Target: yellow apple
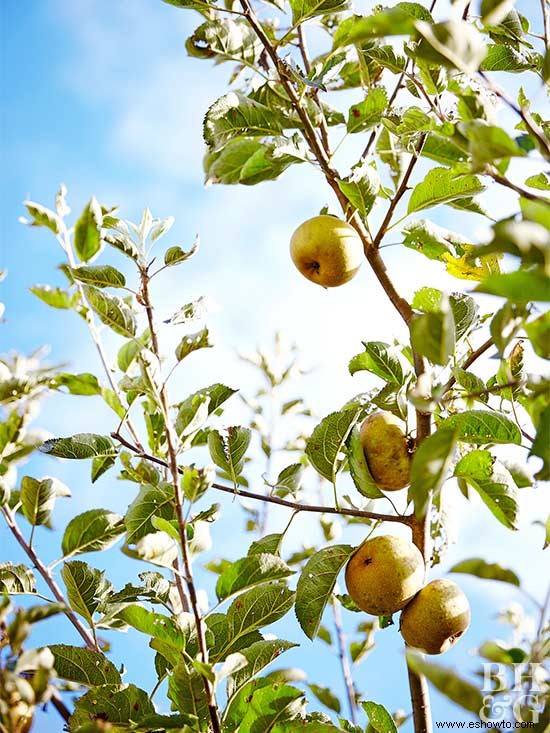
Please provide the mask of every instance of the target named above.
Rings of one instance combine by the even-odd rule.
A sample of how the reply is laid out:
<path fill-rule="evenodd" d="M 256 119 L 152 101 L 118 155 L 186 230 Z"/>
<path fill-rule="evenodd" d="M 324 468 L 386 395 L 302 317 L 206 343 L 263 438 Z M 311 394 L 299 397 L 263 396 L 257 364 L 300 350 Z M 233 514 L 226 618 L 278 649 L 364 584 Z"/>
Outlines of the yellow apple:
<path fill-rule="evenodd" d="M 403 610 L 400 621 L 400 631 L 407 644 L 428 654 L 439 654 L 448 650 L 463 634 L 470 625 L 470 609 L 467 597 L 457 584 L 452 581 L 444 579 L 438 579 L 427 584 Z"/>
<path fill-rule="evenodd" d="M 329 215 L 320 215 L 304 221 L 292 235 L 290 246 L 291 257 L 298 270 L 309 280 L 326 288 L 339 286 L 351 280 L 357 272 L 364 258 L 363 246 L 357 232 L 348 223 Z"/>
<path fill-rule="evenodd" d="M 410 475 L 411 455 L 408 448 L 408 442 L 403 429 L 403 423 L 391 413 L 386 411 L 377 411 L 366 418 L 360 429 L 360 438 L 368 467 L 377 486 L 382 490 L 391 491 L 402 489 L 410 483 Z"/>
<path fill-rule="evenodd" d="M 359 608 L 373 615 L 382 616 L 390 615 L 401 609 L 418 593 L 424 581 L 425 565 L 422 555 L 417 547 L 411 542 L 396 536 L 387 535 L 375 537 L 364 542 L 349 559 L 346 569 L 345 578 L 348 593 Z"/>

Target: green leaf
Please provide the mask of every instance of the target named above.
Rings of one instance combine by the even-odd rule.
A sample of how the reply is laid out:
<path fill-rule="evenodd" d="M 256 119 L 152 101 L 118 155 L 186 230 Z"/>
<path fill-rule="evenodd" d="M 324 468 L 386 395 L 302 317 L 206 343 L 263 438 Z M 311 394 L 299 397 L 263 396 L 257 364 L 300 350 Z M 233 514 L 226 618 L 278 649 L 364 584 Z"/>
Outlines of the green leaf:
<path fill-rule="evenodd" d="M 84 459 L 96 457 L 116 457 L 118 453 L 117 447 L 113 440 L 109 437 L 90 433 L 81 433 L 65 438 L 55 438 L 45 441 L 40 448 L 40 451 L 56 457 L 70 459 Z"/>
<path fill-rule="evenodd" d="M 410 197 L 407 211 L 409 214 L 423 209 L 470 197 L 484 190 L 484 186 L 475 175 L 459 175 L 450 169 L 437 167 L 430 170 L 422 181 L 415 186 Z"/>
<path fill-rule="evenodd" d="M 196 333 L 184 336 L 176 348 L 175 354 L 178 362 L 182 361 L 187 356 L 194 351 L 204 348 L 212 347 L 213 345 L 210 341 L 210 336 L 207 328 L 205 328 Z"/>
<path fill-rule="evenodd" d="M 326 707 L 338 713 L 341 711 L 341 704 L 339 698 L 334 694 L 330 688 L 316 684 L 308 684 L 308 687 L 318 700 Z"/>
<path fill-rule="evenodd" d="M 305 453 L 312 465 L 319 474 L 334 484 L 336 480 L 336 476 L 343 463 L 342 452 L 349 433 L 355 424 L 362 408 L 354 407 L 332 413 L 325 417 L 314 429 L 311 436 L 308 440 Z"/>
<path fill-rule="evenodd" d="M 433 65 L 456 69 L 469 74 L 474 73 L 478 69 L 486 54 L 486 48 L 483 37 L 471 22 L 460 20 L 452 20 L 438 23 L 432 25 L 423 21 L 419 21 L 414 25 L 422 38 L 415 49 L 416 57 Z"/>
<path fill-rule="evenodd" d="M 158 486 L 146 485 L 141 486 L 138 494 L 129 506 L 124 519 L 127 532 L 127 538 L 126 542 L 130 544 L 138 541 L 154 531 L 152 520 L 154 516 L 170 521 L 176 518 L 175 513 L 173 487 L 168 483 L 163 483 Z"/>
<path fill-rule="evenodd" d="M 198 728 L 194 725 L 195 730 L 206 730 L 206 723 L 209 718 L 208 711 L 208 702 L 205 691 L 203 678 L 194 668 L 187 665 L 186 661 L 182 659 L 173 670 L 168 681 L 168 697 L 172 702 L 172 707 L 181 713 L 193 716 L 198 720 Z"/>
<path fill-rule="evenodd" d="M 478 649 L 478 654 L 482 657 L 498 663 L 512 665 L 520 664 L 526 661 L 527 655 L 523 649 L 515 647 L 510 647 L 505 645 L 501 642 L 495 641 L 486 641 Z"/>
<path fill-rule="evenodd" d="M 361 704 L 368 716 L 370 726 L 378 733 L 397 733 L 397 728 L 391 715 L 384 706 L 371 701 L 367 702 L 362 702 Z"/>
<path fill-rule="evenodd" d="M 387 382 L 402 386 L 412 374 L 412 369 L 411 365 L 398 348 L 383 342 L 376 342 L 362 342 L 365 348 L 365 352 L 357 355 L 351 359 L 349 366 L 349 370 L 352 375 L 361 370 L 366 370 L 374 374 Z"/>
<path fill-rule="evenodd" d="M 211 457 L 214 463 L 226 473 L 230 476 L 236 489 L 238 488 L 238 479 L 243 471 L 245 454 L 250 443 L 251 437 L 251 431 L 247 428 L 236 426 L 226 428 L 223 432 L 211 430 L 208 435 L 208 445 Z"/>
<path fill-rule="evenodd" d="M 98 265 L 96 266 L 82 266 L 75 268 L 69 268 L 69 271 L 75 280 L 100 288 L 111 287 L 123 288 L 126 284 L 125 276 L 115 268 L 109 265 Z"/>
<path fill-rule="evenodd" d="M 75 707 L 75 711 L 71 717 L 71 726 L 75 730 L 79 730 L 79 722 L 83 725 L 91 720 L 101 720 L 107 723 L 115 724 L 112 728 L 120 730 L 126 730 L 130 728 L 134 730 L 143 730 L 142 723 L 145 716 L 150 716 L 154 714 L 154 705 L 149 699 L 147 693 L 131 684 L 120 690 L 114 690 L 111 684 L 100 688 L 95 688 L 78 699 Z M 116 724 L 122 724 L 120 728 Z"/>
<path fill-rule="evenodd" d="M 301 627 L 307 637 L 313 640 L 317 634 L 325 608 L 330 599 L 338 574 L 355 549 L 348 545 L 335 545 L 324 548 L 313 555 L 307 562 L 303 569 L 297 584 L 295 612 Z"/>
<path fill-rule="evenodd" d="M 300 487 L 301 480 L 305 466 L 299 463 L 288 465 L 280 472 L 273 488 L 273 494 L 280 497 L 286 496 L 289 494 L 295 496 Z"/>
<path fill-rule="evenodd" d="M 135 336 L 136 326 L 135 317 L 132 311 L 124 301 L 116 296 L 105 293 L 93 286 L 85 285 L 83 287 L 85 296 L 88 303 L 91 308 L 98 316 L 100 320 L 117 334 L 127 337 L 131 337 Z"/>
<path fill-rule="evenodd" d="M 74 245 L 75 251 L 79 260 L 85 262 L 89 261 L 99 250 L 101 245 L 101 229 L 103 218 L 101 207 L 93 196 L 84 209 L 75 226 L 74 239 Z"/>
<path fill-rule="evenodd" d="M 476 449 L 464 456 L 455 467 L 454 476 L 465 481 L 475 489 L 496 518 L 506 527 L 514 530 L 518 529 L 519 504 L 516 486 L 510 473 L 498 460 L 487 451 Z"/>
<path fill-rule="evenodd" d="M 445 229 L 428 220 L 421 219 L 410 223 L 403 229 L 404 239 L 403 244 L 407 247 L 415 250 L 421 253 L 430 259 L 444 261 L 444 255 L 449 255 L 462 254 L 462 247 L 468 243 L 468 240 L 461 235 Z"/>
<path fill-rule="evenodd" d="M 176 730 L 176 733 L 187 725 L 191 730 L 196 723 L 196 720 L 194 716 L 187 714 L 164 715 L 157 713 L 153 713 L 139 720 L 139 730 L 149 733 L 153 730 Z M 163 0 L 166 2 L 173 2 L 173 0 Z"/>
<path fill-rule="evenodd" d="M 177 405 L 178 409 L 175 426 L 179 436 L 189 426 L 189 415 L 195 412 L 194 404 L 195 398 L 208 398 L 207 407 L 207 412 L 208 416 L 218 410 L 227 399 L 238 391 L 220 383 L 216 383 L 200 390 L 192 394 L 185 400 Z"/>
<path fill-rule="evenodd" d="M 487 48 L 487 53 L 480 65 L 480 70 L 485 71 L 504 71 L 512 73 L 519 73 L 535 67 L 535 64 L 532 58 L 525 53 L 517 50 L 511 46 L 506 44 L 490 44 Z"/>
<path fill-rule="evenodd" d="M 497 126 L 491 125 L 482 120 L 474 120 L 459 126 L 460 131 L 469 141 L 469 146 L 473 164 L 477 170 L 483 170 L 486 164 L 512 157 L 521 157 L 526 154 L 511 137 L 507 134 L 505 130 Z"/>
<path fill-rule="evenodd" d="M 464 388 L 465 393 L 464 398 L 466 399 L 469 394 L 478 393 L 482 393 L 486 388 L 485 382 L 476 375 L 459 367 L 453 367 L 451 371 L 458 385 Z M 480 394 L 475 398 L 483 402 L 487 402 L 488 398 L 488 394 Z"/>
<path fill-rule="evenodd" d="M 200 25 L 189 38 L 185 44 L 189 55 L 200 58 L 215 59 L 218 63 L 225 60 L 229 60 L 254 66 L 258 61 L 263 47 L 257 35 L 244 19 L 225 19 L 215 18 Z"/>
<path fill-rule="evenodd" d="M 461 293 L 450 293 L 449 302 L 454 319 L 456 338 L 457 341 L 467 334 L 474 325 L 478 322 L 479 318 L 478 313 L 479 307 L 471 296 Z"/>
<path fill-rule="evenodd" d="M 262 553 L 254 553 L 232 563 L 222 571 L 216 584 L 216 595 L 220 601 L 242 590 L 270 581 L 285 578 L 294 573 L 278 555 Z"/>
<path fill-rule="evenodd" d="M 141 256 L 135 244 L 127 232 L 109 232 L 104 235 L 104 241 L 115 249 L 126 256 L 134 262 L 140 263 Z"/>
<path fill-rule="evenodd" d="M 433 434 L 425 438 L 417 449 L 413 457 L 411 468 L 411 484 L 409 490 L 409 499 L 414 500 L 415 514 L 419 517 L 423 517 L 426 512 L 427 503 L 430 492 L 438 492 L 445 480 L 453 459 L 457 440 L 457 429 L 440 427 Z"/>
<path fill-rule="evenodd" d="M 433 364 L 446 365 L 454 352 L 456 335 L 454 318 L 449 301 L 446 297 L 442 297 L 439 304 L 439 311 L 426 313 L 419 315 L 414 315 L 409 325 L 412 347 L 414 351 L 428 358 Z"/>
<path fill-rule="evenodd" d="M 367 15 L 354 15 L 344 20 L 339 24 L 334 36 L 334 49 L 349 44 L 361 44 L 370 39 L 396 35 L 411 35 L 415 30 L 415 20 L 420 19 L 431 22 L 431 16 L 428 10 L 419 3 L 409 2 L 401 2 L 392 8 L 383 8 L 378 12 Z"/>
<path fill-rule="evenodd" d="M 458 413 L 447 418 L 440 423 L 439 429 L 447 428 L 458 431 L 457 437 L 460 441 L 473 444 L 508 443 L 521 444 L 521 434 L 517 425 L 500 413 L 481 410 L 471 410 L 466 412 Z"/>
<path fill-rule="evenodd" d="M 376 484 L 369 470 L 361 442 L 359 429 L 356 426 L 352 428 L 347 440 L 347 453 L 350 473 L 357 489 L 362 495 L 370 499 L 376 499 L 384 496 Z"/>
<path fill-rule="evenodd" d="M 106 549 L 112 546 L 125 531 L 125 527 L 121 516 L 105 509 L 92 509 L 75 516 L 68 524 L 65 530 L 62 541 L 62 548 L 63 556 L 73 555 Z"/>
<path fill-rule="evenodd" d="M 517 303 L 525 303 L 531 301 L 541 301 L 546 302 L 550 301 L 550 281 L 542 268 L 533 268 L 528 270 L 519 270 L 507 273 L 491 273 L 476 287 L 474 291 L 500 296 Z"/>
<path fill-rule="evenodd" d="M 47 524 L 50 519 L 57 495 L 53 480 L 49 479 L 38 480 L 29 476 L 24 476 L 21 482 L 21 491 L 20 496 L 23 512 L 27 520 L 34 526 Z"/>
<path fill-rule="evenodd" d="M 164 256 L 164 264 L 169 267 L 177 265 L 189 259 L 196 254 L 200 242 L 198 234 L 190 250 L 184 251 L 180 246 L 174 246 L 167 249 Z"/>
<path fill-rule="evenodd" d="M 364 132 L 379 123 L 386 108 L 388 103 L 387 93 L 384 87 L 374 87 L 369 92 L 365 100 L 357 104 L 351 106 L 348 113 L 347 128 L 348 133 Z"/>
<path fill-rule="evenodd" d="M 484 705 L 483 696 L 481 692 L 469 682 L 463 679 L 451 669 L 427 661 L 418 653 L 407 651 L 406 655 L 408 667 L 418 674 L 426 676 L 431 683 L 444 695 L 462 708 L 471 712 L 478 716 Z"/>
<path fill-rule="evenodd" d="M 54 656 L 54 665 L 58 678 L 92 687 L 107 685 L 120 685 L 122 682 L 120 674 L 114 665 L 101 653 L 80 647 L 63 644 L 47 645 Z"/>
<path fill-rule="evenodd" d="M 285 651 L 297 646 L 297 644 L 280 639 L 275 639 L 271 640 L 262 640 L 254 643 L 229 657 L 228 661 L 233 657 L 242 657 L 246 664 L 230 675 L 227 685 L 227 695 L 229 699 L 235 695 L 240 689 L 263 669 L 280 656 Z"/>
<path fill-rule="evenodd" d="M 83 561 L 75 560 L 65 562 L 61 571 L 61 575 L 67 590 L 67 597 L 71 608 L 82 616 L 91 625 L 93 616 L 99 605 L 108 595 L 112 590 L 112 585 L 105 578 L 103 572 L 90 566 Z"/>
<path fill-rule="evenodd" d="M 63 372 L 58 372 L 50 382 L 50 386 L 57 389 L 65 387 L 71 395 L 93 395 L 101 393 L 101 387 L 96 376 L 89 373 L 75 374 L 71 374 Z"/>
<path fill-rule="evenodd" d="M 110 456 L 104 456 L 106 457 L 99 456 L 101 457 L 94 457 L 92 461 L 91 478 L 92 483 L 94 483 L 107 471 L 115 464 L 115 458 Z"/>
<path fill-rule="evenodd" d="M 55 234 L 59 234 L 61 230 L 61 224 L 60 217 L 55 213 L 42 205 L 31 201 L 27 200 L 23 202 L 30 216 L 32 217 L 31 226 L 44 226 L 51 230 Z M 22 223 L 30 223 L 25 221 Z"/>
<path fill-rule="evenodd" d="M 273 684 L 256 690 L 246 708 L 245 714 L 239 726 L 241 730 L 251 733 L 265 733 L 269 731 L 275 732 L 275 725 L 301 718 L 301 714 L 304 709 L 304 693 L 296 688 L 288 685 Z"/>
<path fill-rule="evenodd" d="M 25 593 L 36 593 L 36 582 L 35 577 L 31 569 L 22 564 L 14 564 L 10 562 L 0 562 L 0 590 L 8 594 Z"/>
<path fill-rule="evenodd" d="M 130 604 L 121 609 L 117 614 L 123 621 L 140 632 L 155 639 L 159 639 L 171 647 L 179 651 L 185 647 L 191 633 L 195 633 L 194 626 L 190 627 L 184 631 L 174 618 L 147 610 L 143 606 L 135 604 Z"/>
<path fill-rule="evenodd" d="M 520 581 L 517 575 L 511 570 L 504 568 L 496 563 L 489 563 L 481 558 L 472 558 L 460 562 L 452 566 L 449 570 L 449 572 L 470 574 L 480 578 L 495 580 L 508 583 L 520 587 Z"/>
<path fill-rule="evenodd" d="M 292 13 L 292 23 L 295 25 L 311 18 L 322 15 L 342 12 L 348 9 L 350 5 L 349 0 L 289 0 Z"/>
<path fill-rule="evenodd" d="M 366 217 L 373 207 L 380 187 L 380 180 L 378 175 L 371 165 L 364 165 L 354 169 L 352 175 L 346 180 L 339 180 L 338 185 L 341 190 L 354 208 L 360 213 L 362 217 Z"/>
<path fill-rule="evenodd" d="M 250 98 L 239 92 L 231 92 L 218 99 L 208 110 L 205 117 L 203 131 L 205 142 L 214 147 L 223 145 L 233 138 L 244 135 L 249 136 L 260 137 L 283 133 L 283 124 L 280 118 L 267 106 Z"/>
<path fill-rule="evenodd" d="M 36 285 L 29 288 L 30 292 L 51 307 L 62 309 L 71 309 L 77 300 L 77 296 L 73 296 L 70 292 L 57 287 L 53 287 L 48 285 Z"/>
<path fill-rule="evenodd" d="M 166 532 L 162 531 L 149 533 L 137 541 L 134 547 L 130 547 L 130 543 L 127 542 L 120 550 L 129 557 L 152 563 L 153 564 L 172 569 L 174 560 L 178 557 L 178 545 Z"/>

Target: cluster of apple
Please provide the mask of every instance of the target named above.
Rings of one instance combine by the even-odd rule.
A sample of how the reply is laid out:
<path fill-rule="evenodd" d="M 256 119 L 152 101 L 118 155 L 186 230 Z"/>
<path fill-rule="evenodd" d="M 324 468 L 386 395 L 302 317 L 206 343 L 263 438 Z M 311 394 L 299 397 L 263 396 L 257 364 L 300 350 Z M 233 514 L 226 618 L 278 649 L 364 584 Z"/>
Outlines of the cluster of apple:
<path fill-rule="evenodd" d="M 424 586 L 425 562 L 419 549 L 411 542 L 396 536 L 376 536 L 364 542 L 351 557 L 347 565 L 345 577 L 349 594 L 358 607 L 372 615 L 389 616 L 401 610 L 400 630 L 406 644 L 429 654 L 438 654 L 447 651 L 467 629 L 470 622 L 469 603 L 464 593 L 454 582 L 444 579 L 433 580 Z M 396 416 L 380 410 L 366 418 L 361 427 L 360 436 L 366 462 L 376 483 L 381 490 L 391 491 L 403 488 L 409 483 L 411 458 L 406 437 Z"/>

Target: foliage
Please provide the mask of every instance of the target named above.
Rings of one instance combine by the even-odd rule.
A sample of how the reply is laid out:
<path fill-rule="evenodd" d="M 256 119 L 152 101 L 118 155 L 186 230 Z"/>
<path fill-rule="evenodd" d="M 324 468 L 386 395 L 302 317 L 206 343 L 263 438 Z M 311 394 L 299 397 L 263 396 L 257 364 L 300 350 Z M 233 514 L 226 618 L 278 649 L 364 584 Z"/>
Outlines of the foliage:
<path fill-rule="evenodd" d="M 205 299 L 184 304 L 160 327 L 149 287 L 168 268 L 184 265 L 198 247 L 168 246 L 155 270 L 153 249 L 171 228 L 174 219 L 157 220 L 146 208 L 139 223 L 128 222 L 92 197 L 71 228 L 65 188 L 59 189 L 53 210 L 28 200 L 26 224 L 50 230 L 63 250 L 65 287 L 35 286 L 30 290 L 49 307 L 75 312 L 87 325 L 106 369 L 105 375 L 75 374 L 41 364 L 41 354 L 5 356 L 0 362 L 0 493 L 5 523 L 28 557 L 28 565 L 4 563 L 0 569 L 3 634 L 0 674 L 2 725 L 9 731 L 27 731 L 36 705 L 52 702 L 72 730 L 157 730 L 250 732 L 395 730 L 404 720 L 373 701 L 363 699 L 352 671 L 372 650 L 389 619 L 358 620 L 352 600 L 338 592 L 337 578 L 353 547 L 332 542 L 352 524 L 403 523 L 418 538 L 430 524 L 437 562 L 446 540 L 445 501 L 451 493 L 479 494 L 490 517 L 517 531 L 522 488 L 550 478 L 548 382 L 530 372 L 536 357 L 549 357 L 547 313 L 550 240 L 549 180 L 542 168 L 550 158 L 549 126 L 520 86 L 515 100 L 494 81 L 491 72 L 522 73 L 533 89 L 550 78 L 550 57 L 522 16 L 507 3 L 481 2 L 481 15 L 438 19 L 425 4 L 399 2 L 358 15 L 342 0 L 314 2 L 215 3 L 204 0 L 166 0 L 171 6 L 200 13 L 200 23 L 185 46 L 190 55 L 232 65 L 230 89 L 205 112 L 206 181 L 250 185 L 277 178 L 297 163 L 321 173 L 350 224 L 362 239 L 368 263 L 410 331 L 409 344 L 366 341 L 348 369 L 372 375 L 377 384 L 311 426 L 311 413 L 296 394 L 293 379 L 302 376 L 294 346 L 285 351 L 278 336 L 273 357 L 260 351 L 246 358 L 261 374 L 265 384 L 253 395 L 241 395 L 250 411 L 250 426 L 227 425 L 222 412 L 237 390 L 217 382 L 188 395 L 171 395 L 170 376 L 212 343 L 207 328 L 192 332 L 205 310 Z M 117 477 L 133 483 L 134 495 L 124 516 L 100 507 L 72 517 L 62 534 L 60 556 L 48 567 L 33 549 L 34 532 L 48 532 L 58 499 L 71 491 L 56 478 L 20 475 L 20 464 L 38 447 L 51 458 L 86 461 L 92 482 Z M 358 424 L 375 408 L 387 409 L 405 421 L 414 453 L 407 509 L 382 511 L 388 498 L 375 486 L 357 439 Z M 265 631 L 293 609 L 306 636 L 332 647 L 340 660 L 350 718 L 339 717 L 344 705 L 332 691 L 292 669 L 264 670 L 295 643 Z M 44 440 L 30 428 L 39 402 L 51 390 L 101 398 L 112 413 L 111 434 L 79 433 Z M 217 577 L 206 609 L 198 596 L 193 565 L 209 545 L 209 525 L 220 520 L 219 492 L 230 493 L 243 504 L 247 530 L 258 534 L 237 560 L 208 564 Z M 410 303 L 400 296 L 387 273 L 379 250 L 400 227 L 402 245 L 437 263 L 470 290 L 450 293 L 421 286 Z M 144 635 L 155 654 L 156 687 L 151 693 L 123 680 L 98 632 L 131 629 Z M 463 679 L 449 668 L 407 655 L 412 687 L 423 677 L 465 710 L 480 716 L 481 685 Z M 542 662 L 550 653 L 543 606 L 537 631 L 510 646 L 490 639 L 479 650 L 480 658 L 505 664 Z M 123 555 L 154 566 L 121 588 L 115 589 L 106 572 L 79 558 L 89 552 L 108 552 L 118 541 Z M 59 642 L 40 649 L 26 648 L 32 626 L 53 614 L 65 614 L 84 646 Z M 437 206 L 450 206 L 461 217 L 482 217 L 491 232 L 487 242 L 474 242 L 425 218 Z M 283 555 L 286 531 L 308 512 L 319 516 L 320 543 Z M 519 586 L 519 576 L 495 563 L 472 557 L 451 570 Z M 510 189 L 518 198 L 514 215 L 486 214 L 480 194 L 489 187 Z M 538 468 L 534 478 L 507 462 L 500 446 L 524 447 Z M 359 154 L 348 173 L 334 168 L 334 142 L 338 134 Z M 284 531 L 266 534 L 268 505 L 293 511 Z M 186 328 L 173 356 L 161 350 L 159 330 Z M 170 714 L 159 714 L 151 698 L 164 683 Z M 496 370 L 488 379 L 480 363 L 489 350 L 497 353 Z M 260 472 L 251 458 L 263 453 L 265 492 L 254 491 Z M 309 55 L 304 34 L 314 27 L 319 31 L 314 57 Z M 101 333 L 107 330 L 119 349 L 106 357 Z M 79 692 L 70 712 L 58 696 L 66 689 Z M 356 625 L 349 644 L 342 633 L 342 613 Z M 29 595 L 34 604 L 22 610 L 12 605 L 17 595 Z M 311 694 L 332 714 L 308 712 Z M 311 505 L 308 490 L 316 485 L 326 504 Z M 523 180 L 518 160 L 528 160 L 535 172 Z M 501 104 L 515 116 L 515 124 L 501 123 Z M 96 263 L 109 252 L 125 264 Z M 326 481 L 332 483 L 333 503 L 323 498 Z M 334 639 L 325 625 L 329 609 L 333 614 Z M 548 704 L 536 724 L 543 730 Z M 273 456 L 287 463 L 276 472 Z M 545 681 L 526 679 L 529 690 Z M 431 549 L 422 545 L 429 566 Z"/>

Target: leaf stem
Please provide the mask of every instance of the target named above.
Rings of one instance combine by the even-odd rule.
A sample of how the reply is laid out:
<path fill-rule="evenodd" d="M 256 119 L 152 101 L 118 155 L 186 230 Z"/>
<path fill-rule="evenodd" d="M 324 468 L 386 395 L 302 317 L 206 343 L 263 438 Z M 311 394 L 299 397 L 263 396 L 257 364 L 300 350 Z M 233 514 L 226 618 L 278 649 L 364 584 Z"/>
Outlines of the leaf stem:
<path fill-rule="evenodd" d="M 197 595 L 192 573 L 191 561 L 188 543 L 186 522 L 183 511 L 183 499 L 179 483 L 179 469 L 177 463 L 177 453 L 176 448 L 177 440 L 171 420 L 169 408 L 169 402 L 166 384 L 163 384 L 160 390 L 160 405 L 164 420 L 166 441 L 169 461 L 162 464 L 169 469 L 174 491 L 174 498 L 180 543 L 182 554 L 184 576 L 190 603 L 196 625 L 199 648 L 204 664 L 208 663 L 208 651 L 203 619 L 200 612 Z M 151 338 L 152 351 L 160 362 L 160 351 L 149 288 L 149 275 L 147 267 L 140 268 L 141 284 L 140 301 L 143 305 L 146 312 Z M 201 676 L 207 700 L 207 704 L 213 733 L 221 733 L 221 726 L 215 696 L 214 688 L 207 676 L 203 674 Z M 176 582 L 183 608 L 187 607 L 187 600 L 182 584 L 177 582 L 178 574 L 176 574 Z"/>
<path fill-rule="evenodd" d="M 74 611 L 70 609 L 70 605 L 49 570 L 44 564 L 38 556 L 35 551 L 26 540 L 17 523 L 15 517 L 5 505 L 1 509 L 7 524 L 12 534 L 18 543 L 40 574 L 56 600 L 68 608 L 63 612 L 83 640 L 87 648 L 99 652 L 99 648 L 94 639 L 83 625 Z"/>

